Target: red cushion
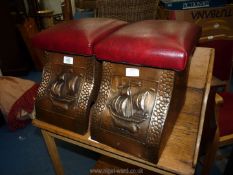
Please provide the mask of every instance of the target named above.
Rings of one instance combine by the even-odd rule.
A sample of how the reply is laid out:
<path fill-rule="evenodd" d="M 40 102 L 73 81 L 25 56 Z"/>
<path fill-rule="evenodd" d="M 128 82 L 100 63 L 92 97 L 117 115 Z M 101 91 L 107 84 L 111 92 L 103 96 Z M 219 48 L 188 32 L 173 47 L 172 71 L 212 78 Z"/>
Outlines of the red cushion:
<path fill-rule="evenodd" d="M 60 24 L 54 26 L 39 33 L 32 40 L 32 42 L 37 48 L 53 51 L 63 52 L 70 53 L 87 55 L 91 55 L 93 52 L 93 44 L 98 41 L 102 39 L 102 38 L 118 29 L 120 27 L 127 24 L 127 22 L 114 19 L 100 18 L 85 18 L 87 19 L 74 20 Z"/>
<path fill-rule="evenodd" d="M 224 136 L 226 135 L 233 134 L 233 93 L 229 93 L 225 92 L 220 94 L 222 96 L 223 100 L 223 104 L 220 108 L 219 113 L 219 122 L 220 136 Z"/>
<path fill-rule="evenodd" d="M 174 21 L 158 20 L 146 20 L 124 26 L 100 42 L 96 44 L 94 51 L 98 59 L 111 61 L 116 62 L 125 62 L 131 64 L 137 64 L 147 66 L 179 70 L 183 70 L 190 55 L 194 48 L 199 37 L 201 32 L 201 28 L 197 25 L 185 22 Z"/>
<path fill-rule="evenodd" d="M 213 73 L 213 75 L 222 80 L 229 80 L 230 78 L 232 65 L 233 51 L 233 40 L 231 39 L 227 40 L 223 38 L 222 39 L 218 38 L 217 40 L 214 39 L 199 43 L 200 48 L 201 47 L 205 47 L 214 48 L 215 50 Z"/>

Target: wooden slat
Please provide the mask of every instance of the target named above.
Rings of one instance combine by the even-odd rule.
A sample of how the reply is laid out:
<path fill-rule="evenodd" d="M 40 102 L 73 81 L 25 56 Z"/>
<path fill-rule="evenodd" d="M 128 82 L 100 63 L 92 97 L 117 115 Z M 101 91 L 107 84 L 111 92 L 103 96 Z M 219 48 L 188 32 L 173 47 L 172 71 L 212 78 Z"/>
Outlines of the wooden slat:
<path fill-rule="evenodd" d="M 231 144 L 233 144 L 233 134 L 231 134 L 224 136 L 220 137 L 219 142 L 219 146 L 225 146 Z"/>
<path fill-rule="evenodd" d="M 115 149 L 103 144 L 96 142 L 87 138 L 91 137 L 90 136 L 89 132 L 85 135 L 83 136 L 67 130 L 58 127 L 44 122 L 36 119 L 35 120 L 34 118 L 33 123 L 35 126 L 47 131 L 51 136 L 62 140 L 82 147 L 96 152 L 116 159 L 141 167 L 161 174 L 174 174 L 165 171 L 154 164 L 138 158 Z"/>
<path fill-rule="evenodd" d="M 52 136 L 65 141 L 85 148 L 99 153 L 108 156 L 115 158 L 152 171 L 163 174 L 171 173 L 186 174 L 193 174 L 194 170 L 192 167 L 192 162 L 194 154 L 196 138 L 197 138 L 198 117 L 183 113 L 182 113 L 177 120 L 176 125 L 169 139 L 165 148 L 157 165 L 138 158 L 125 153 L 110 147 L 106 145 L 101 144 L 88 139 L 90 136 L 89 131 L 86 135 L 82 136 L 73 132 L 63 129 L 41 121 L 37 119 L 33 120 L 33 124 L 41 129 L 49 131 Z"/>
<path fill-rule="evenodd" d="M 174 173 L 181 174 L 192 174 L 194 173 L 194 169 L 192 166 L 196 140 L 197 138 L 197 131 L 199 119 L 197 116 L 193 116 L 188 114 L 182 113 L 178 118 L 176 124 L 166 145 L 158 163 L 158 166 L 169 171 L 176 172 Z"/>
<path fill-rule="evenodd" d="M 226 87 L 228 83 L 227 81 L 223 81 L 219 79 L 214 76 L 212 78 L 211 86 L 218 87 Z"/>
<path fill-rule="evenodd" d="M 202 105 L 202 103 L 200 103 L 200 100 L 204 99 L 203 98 L 204 93 L 203 90 L 190 88 L 187 88 L 187 92 L 185 97 L 185 101 L 183 107 L 182 106 L 181 112 L 191 114 L 198 116 L 199 116 L 201 111 Z"/>
<path fill-rule="evenodd" d="M 205 48 L 201 47 L 197 47 L 191 59 L 190 68 L 188 79 L 188 87 L 196 88 L 200 89 L 204 89 L 206 87 L 207 79 L 208 69 L 211 69 L 210 65 L 210 57 L 214 54 L 214 50 L 212 49 Z M 213 70 L 209 70 L 211 71 Z"/>
<path fill-rule="evenodd" d="M 203 129 L 204 122 L 206 109 L 208 98 L 210 90 L 212 80 L 212 76 L 214 61 L 214 49 L 210 49 L 202 48 L 202 52 L 203 56 L 202 58 L 200 54 L 199 57 L 200 55 L 199 62 L 203 61 L 201 60 L 203 59 L 208 60 L 207 64 L 208 64 L 207 70 L 207 74 L 205 78 L 205 83 L 204 96 L 202 102 L 202 108 L 201 112 L 199 125 L 198 129 L 198 133 L 197 138 L 195 151 L 193 161 L 193 167 L 195 167 L 197 162 L 199 151 Z M 204 50 L 206 50 L 206 56 L 204 51 Z"/>

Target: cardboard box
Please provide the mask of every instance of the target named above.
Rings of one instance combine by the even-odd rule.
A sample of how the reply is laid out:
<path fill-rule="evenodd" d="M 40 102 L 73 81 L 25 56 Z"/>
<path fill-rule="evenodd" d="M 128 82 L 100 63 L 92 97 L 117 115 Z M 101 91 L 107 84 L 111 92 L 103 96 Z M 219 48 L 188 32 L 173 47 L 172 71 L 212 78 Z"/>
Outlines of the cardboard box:
<path fill-rule="evenodd" d="M 160 5 L 168 9 L 173 10 L 190 9 L 196 8 L 209 7 L 216 7 L 225 5 L 227 2 L 227 0 L 195 0 L 160 0 Z"/>
<path fill-rule="evenodd" d="M 233 5 L 227 5 L 223 7 L 207 8 L 202 8 L 183 10 L 168 10 L 161 7 L 160 7 L 158 11 L 159 19 L 169 19 L 193 22 L 201 26 L 202 26 L 202 35 L 201 40 L 209 40 L 221 38 L 222 39 L 232 39 L 233 41 Z"/>
<path fill-rule="evenodd" d="M 192 22 L 197 24 L 202 27 L 202 35 L 199 41 L 199 46 L 206 47 L 210 47 L 215 49 L 215 59 L 213 73 L 214 76 L 222 80 L 229 80 L 231 72 L 232 67 L 233 51 L 233 5 L 227 5 L 223 7 L 207 8 L 202 8 L 183 10 L 168 10 L 160 7 L 158 11 L 159 19 L 166 19 L 184 21 Z"/>

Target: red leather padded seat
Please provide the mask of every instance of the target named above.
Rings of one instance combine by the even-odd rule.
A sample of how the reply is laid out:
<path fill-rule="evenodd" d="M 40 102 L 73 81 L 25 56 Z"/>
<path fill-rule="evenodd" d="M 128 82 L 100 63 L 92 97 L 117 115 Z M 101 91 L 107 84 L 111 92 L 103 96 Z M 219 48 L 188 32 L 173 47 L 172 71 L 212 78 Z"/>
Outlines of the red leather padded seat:
<path fill-rule="evenodd" d="M 116 62 L 133 64 L 156 67 L 169 69 L 182 70 L 184 69 L 188 59 L 190 55 L 194 49 L 197 42 L 201 33 L 201 28 L 197 25 L 185 22 L 176 21 L 156 20 L 146 20 L 127 25 L 121 28 L 113 33 L 103 40 L 97 43 L 94 51 L 98 59 L 111 61 Z"/>
<path fill-rule="evenodd" d="M 120 27 L 127 24 L 127 22 L 119 20 L 114 19 L 100 18 L 86 18 L 79 20 L 74 20 L 55 25 L 55 26 L 45 30 L 36 35 L 32 40 L 32 43 L 37 47 L 45 50 L 62 52 L 69 53 L 85 55 L 93 55 L 93 44 L 95 43 L 116 30 Z"/>

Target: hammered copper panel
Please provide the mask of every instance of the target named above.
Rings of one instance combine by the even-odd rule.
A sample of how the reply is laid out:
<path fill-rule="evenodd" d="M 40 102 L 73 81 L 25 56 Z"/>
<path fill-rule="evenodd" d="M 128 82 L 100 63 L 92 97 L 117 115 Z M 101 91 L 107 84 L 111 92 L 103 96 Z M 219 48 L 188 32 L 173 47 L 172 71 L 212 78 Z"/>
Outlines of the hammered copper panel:
<path fill-rule="evenodd" d="M 51 64 L 46 64 L 43 69 L 42 76 L 42 80 L 38 89 L 37 98 L 39 98 L 45 95 L 46 91 L 46 90 L 48 87 L 49 83 L 51 80 L 52 68 Z"/>
<path fill-rule="evenodd" d="M 44 68 L 42 77 L 42 81 L 39 89 L 38 94 L 36 101 L 36 110 L 37 118 L 61 127 L 67 129 L 83 134 L 87 131 L 88 126 L 90 106 L 94 101 L 97 94 L 98 87 L 99 81 L 101 75 L 99 72 L 100 65 L 94 58 L 88 57 L 70 55 L 66 55 L 57 53 L 49 53 L 48 57 L 48 62 Z M 63 63 L 63 56 L 68 56 L 73 57 L 73 64 L 69 64 Z"/>
<path fill-rule="evenodd" d="M 103 65 L 103 71 L 99 94 L 96 102 L 91 111 L 91 138 L 121 150 L 150 161 L 154 161 L 157 160 L 159 152 L 159 147 L 162 133 L 169 109 L 175 80 L 175 72 L 170 70 L 166 70 L 119 64 L 104 62 Z M 125 68 L 131 68 L 138 69 L 140 73 L 140 76 L 136 77 L 125 76 Z"/>
<path fill-rule="evenodd" d="M 162 74 L 160 78 L 158 87 L 157 94 L 155 101 L 155 103 L 149 126 L 147 138 L 147 144 L 152 145 L 156 143 L 157 144 L 158 144 L 161 136 L 161 132 L 163 128 L 165 120 L 166 119 L 170 103 L 173 89 L 174 82 L 174 78 L 175 74 L 174 71 L 163 70 Z"/>

